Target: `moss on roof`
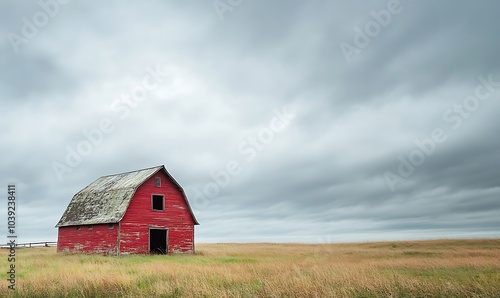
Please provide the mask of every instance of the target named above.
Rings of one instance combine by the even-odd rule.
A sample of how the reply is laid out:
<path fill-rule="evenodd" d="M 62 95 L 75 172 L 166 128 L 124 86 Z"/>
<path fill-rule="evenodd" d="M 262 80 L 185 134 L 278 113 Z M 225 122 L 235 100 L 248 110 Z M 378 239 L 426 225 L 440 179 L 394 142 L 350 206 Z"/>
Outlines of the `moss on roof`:
<path fill-rule="evenodd" d="M 182 193 L 195 223 L 198 224 L 190 207 L 183 190 L 180 186 L 166 170 L 164 165 L 125 173 L 113 175 L 105 176 L 98 179 L 74 195 L 66 210 L 55 227 L 112 223 L 117 223 L 122 219 L 137 188 L 145 182 L 149 178 L 160 170 L 164 170 L 168 177 L 178 186 Z"/>

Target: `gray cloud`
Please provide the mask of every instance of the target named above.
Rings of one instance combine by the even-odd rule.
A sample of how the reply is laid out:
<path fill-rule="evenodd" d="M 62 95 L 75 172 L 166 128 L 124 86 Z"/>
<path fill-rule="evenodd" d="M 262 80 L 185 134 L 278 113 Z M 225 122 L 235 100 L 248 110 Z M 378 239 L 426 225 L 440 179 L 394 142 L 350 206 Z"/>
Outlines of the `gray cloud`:
<path fill-rule="evenodd" d="M 24 240 L 55 240 L 57 230 L 53 227 L 74 194 L 100 176 L 163 164 L 187 190 L 200 224 L 195 235 L 201 241 L 301 241 L 311 242 L 458 237 L 498 237 L 500 205 L 498 120 L 500 90 L 496 90 L 465 118 L 454 111 L 454 104 L 462 104 L 480 83 L 479 76 L 500 81 L 499 41 L 496 37 L 500 23 L 496 15 L 500 5 L 495 0 L 476 3 L 401 1 L 402 9 L 348 64 L 340 47 L 341 42 L 354 44 L 356 30 L 374 19 L 371 12 L 386 9 L 389 1 L 296 2 L 246 2 L 225 13 L 222 22 L 211 3 L 151 1 L 148 5 L 115 1 L 105 3 L 69 2 L 16 53 L 7 36 L 10 31 L 20 35 L 24 17 L 30 18 L 42 8 L 36 3 L 0 2 L 0 51 L 1 158 L 0 175 L 4 184 L 17 182 L 20 196 L 19 233 Z M 52 168 L 52 162 L 65 163 L 68 152 L 86 138 L 84 132 L 98 129 L 100 120 L 109 118 L 115 130 L 103 134 L 102 142 L 60 181 Z M 383 174 L 389 171 L 397 175 L 401 157 L 408 160 L 413 151 L 420 150 L 414 141 L 428 139 L 435 128 L 442 128 L 447 138 L 433 150 L 409 177 L 402 177 L 392 192 Z M 171 68 L 171 74 L 123 117 L 113 104 L 140 84 L 149 67 Z M 260 150 L 252 147 L 249 137 L 258 137 L 285 105 L 293 109 L 295 117 L 267 143 L 259 141 Z M 242 170 L 211 197 L 203 190 L 230 161 L 236 161 Z M 461 122 L 458 128 L 443 116 L 449 108 Z M 5 207 L 0 207 L 0 217 L 5 215 Z"/>

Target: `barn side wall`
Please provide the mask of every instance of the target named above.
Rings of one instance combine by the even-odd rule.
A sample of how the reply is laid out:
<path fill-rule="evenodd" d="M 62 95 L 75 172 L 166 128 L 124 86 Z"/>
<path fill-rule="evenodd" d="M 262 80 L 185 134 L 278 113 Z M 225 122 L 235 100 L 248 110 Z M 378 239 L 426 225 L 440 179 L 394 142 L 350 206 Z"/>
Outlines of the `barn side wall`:
<path fill-rule="evenodd" d="M 76 226 L 64 227 L 59 227 L 58 232 L 58 240 L 57 251 L 62 252 L 66 251 L 71 252 L 94 253 L 99 253 L 112 255 L 116 255 L 118 251 L 118 224 L 114 224 L 113 229 L 109 228 L 108 224 L 101 224 L 97 225 L 93 225 L 91 229 L 88 228 L 91 226 L 82 225 L 78 231 Z"/>
<path fill-rule="evenodd" d="M 168 253 L 194 252 L 194 223 L 188 208 L 180 191 L 177 186 L 170 181 L 165 173 L 159 172 L 151 177 L 142 185 L 137 190 L 120 224 L 120 253 L 149 253 L 149 228 L 155 228 L 168 229 Z M 152 210 L 151 194 L 164 195 L 164 211 Z M 161 187 L 155 187 L 155 177 L 161 177 Z"/>

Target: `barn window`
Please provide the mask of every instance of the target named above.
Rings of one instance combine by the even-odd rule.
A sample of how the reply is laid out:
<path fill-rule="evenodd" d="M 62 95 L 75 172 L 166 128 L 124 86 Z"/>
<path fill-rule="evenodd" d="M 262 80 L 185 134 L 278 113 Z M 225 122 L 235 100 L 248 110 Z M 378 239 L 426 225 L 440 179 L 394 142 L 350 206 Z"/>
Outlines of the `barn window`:
<path fill-rule="evenodd" d="M 164 196 L 162 195 L 152 195 L 152 209 L 155 210 L 164 210 Z"/>
<path fill-rule="evenodd" d="M 161 187 L 161 178 L 159 177 L 155 177 L 155 187 Z"/>
<path fill-rule="evenodd" d="M 81 228 L 82 227 L 78 226 L 77 225 L 76 230 L 81 230 Z"/>
<path fill-rule="evenodd" d="M 114 229 L 114 224 L 108 224 L 108 229 Z"/>
<path fill-rule="evenodd" d="M 91 225 L 89 225 L 88 228 L 88 230 L 93 230 L 93 226 Z"/>

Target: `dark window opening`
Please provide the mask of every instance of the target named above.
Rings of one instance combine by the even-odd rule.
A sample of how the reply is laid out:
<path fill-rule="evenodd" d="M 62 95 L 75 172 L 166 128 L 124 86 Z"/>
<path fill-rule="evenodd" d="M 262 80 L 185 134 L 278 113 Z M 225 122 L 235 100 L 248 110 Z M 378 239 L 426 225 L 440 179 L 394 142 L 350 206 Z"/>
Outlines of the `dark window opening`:
<path fill-rule="evenodd" d="M 114 224 L 108 224 L 108 229 L 113 229 L 114 228 Z"/>
<path fill-rule="evenodd" d="M 150 254 L 167 254 L 168 252 L 167 239 L 167 230 L 163 229 L 151 229 L 150 228 L 149 233 Z"/>
<path fill-rule="evenodd" d="M 91 225 L 89 225 L 88 228 L 88 230 L 93 230 L 93 226 Z"/>
<path fill-rule="evenodd" d="M 76 230 L 81 230 L 81 228 L 82 227 L 78 226 L 77 225 Z"/>
<path fill-rule="evenodd" d="M 155 187 L 161 187 L 161 178 L 159 177 L 155 177 Z"/>
<path fill-rule="evenodd" d="M 164 197 L 161 195 L 153 195 L 152 198 L 152 209 L 155 210 L 164 210 Z"/>

